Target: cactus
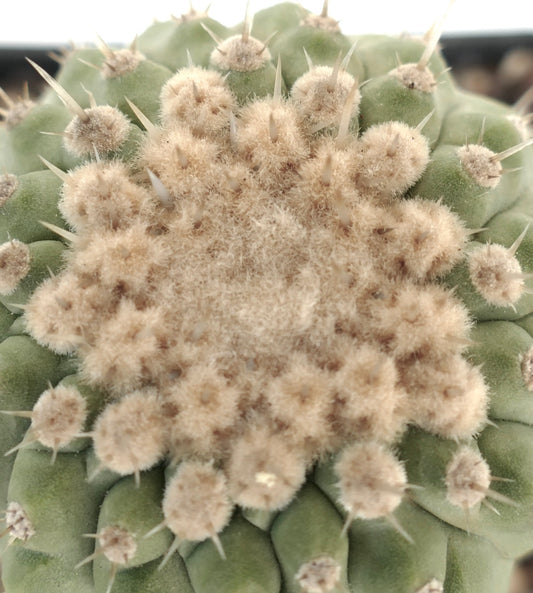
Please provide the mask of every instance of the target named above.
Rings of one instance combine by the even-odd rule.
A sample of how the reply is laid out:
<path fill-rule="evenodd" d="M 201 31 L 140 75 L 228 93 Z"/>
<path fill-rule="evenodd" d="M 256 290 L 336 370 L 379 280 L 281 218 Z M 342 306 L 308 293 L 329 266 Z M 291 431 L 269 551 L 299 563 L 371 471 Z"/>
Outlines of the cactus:
<path fill-rule="evenodd" d="M 236 593 L 502 593 L 516 559 L 533 548 L 533 296 L 527 284 L 533 271 L 532 143 L 526 114 L 457 89 L 437 48 L 439 25 L 422 39 L 371 36 L 348 40 L 326 8 L 318 16 L 287 2 L 258 13 L 256 38 L 248 14 L 237 34 L 197 11 L 151 27 L 128 49 L 78 49 L 66 57 L 56 80 L 34 64 L 51 88 L 38 102 L 12 99 L 2 92 L 4 124 L 0 132 L 0 235 L 0 367 L 3 533 L 3 578 L 7 593 Z"/>

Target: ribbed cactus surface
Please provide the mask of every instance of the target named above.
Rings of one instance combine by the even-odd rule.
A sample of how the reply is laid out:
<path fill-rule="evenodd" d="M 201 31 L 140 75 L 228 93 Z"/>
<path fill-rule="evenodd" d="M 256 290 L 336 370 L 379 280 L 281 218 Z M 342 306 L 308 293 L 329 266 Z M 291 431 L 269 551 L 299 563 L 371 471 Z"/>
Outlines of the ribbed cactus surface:
<path fill-rule="evenodd" d="M 533 159 L 527 113 L 457 89 L 437 49 L 438 25 L 423 38 L 372 36 L 348 39 L 325 8 L 319 16 L 285 2 L 244 20 L 237 33 L 194 10 L 178 19 L 153 24 L 129 49 L 77 49 L 66 56 L 56 80 L 34 64 L 51 87 L 38 102 L 1 95 L 0 168 L 0 325 L 1 491 L 4 509 L 3 580 L 9 593 L 505 593 L 514 559 L 533 548 L 533 297 L 528 282 L 533 272 Z"/>

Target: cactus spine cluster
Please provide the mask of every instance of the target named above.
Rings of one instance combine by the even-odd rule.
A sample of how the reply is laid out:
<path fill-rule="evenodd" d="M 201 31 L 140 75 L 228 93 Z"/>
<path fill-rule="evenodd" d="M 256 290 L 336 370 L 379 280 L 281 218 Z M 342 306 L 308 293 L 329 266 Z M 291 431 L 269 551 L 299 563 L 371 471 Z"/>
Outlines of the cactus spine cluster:
<path fill-rule="evenodd" d="M 533 166 L 527 115 L 456 89 L 437 50 L 438 25 L 423 39 L 368 36 L 349 41 L 325 8 L 319 16 L 286 2 L 247 18 L 237 34 L 195 11 L 167 23 L 154 23 L 130 49 L 76 49 L 65 61 L 56 80 L 34 64 L 51 88 L 36 104 L 25 95 L 17 102 L 2 92 L 4 124 L 0 132 L 0 161 L 8 172 L 0 178 L 0 325 L 0 384 L 5 514 L 3 569 L 7 592 L 299 593 L 493 593 L 504 591 L 515 558 L 533 548 L 533 316 L 533 300 L 527 284 L 533 267 L 531 185 Z"/>

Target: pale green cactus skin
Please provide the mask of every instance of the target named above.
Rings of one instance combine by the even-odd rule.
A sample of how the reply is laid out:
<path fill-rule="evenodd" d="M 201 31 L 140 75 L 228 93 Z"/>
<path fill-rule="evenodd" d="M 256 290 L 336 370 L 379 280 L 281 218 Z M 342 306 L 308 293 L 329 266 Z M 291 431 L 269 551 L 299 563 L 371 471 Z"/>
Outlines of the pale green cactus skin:
<path fill-rule="evenodd" d="M 324 13 L 319 17 L 288 1 L 256 14 L 252 35 L 262 42 L 275 32 L 263 64 L 246 69 L 227 67 L 214 39 L 251 35 L 246 23 L 233 31 L 198 12 L 149 27 L 130 51 L 134 65 L 115 76 L 116 54 L 109 48 L 75 50 L 65 61 L 56 79 L 79 107 L 64 106 L 52 88 L 16 122 L 6 121 L 0 132 L 0 192 L 0 410 L 0 430 L 0 491 L 7 526 L 1 537 L 3 581 L 7 593 L 501 593 L 506 592 L 515 560 L 533 549 L 533 290 L 527 287 L 533 265 L 533 158 L 525 116 L 504 105 L 457 90 L 438 50 L 425 58 L 423 40 L 374 35 L 349 40 Z M 388 363 L 400 368 L 401 405 L 394 412 L 378 404 L 379 415 L 359 417 L 359 427 L 341 431 L 338 417 L 321 437 L 305 434 L 297 444 L 287 436 L 302 430 L 274 412 L 279 400 L 269 396 L 268 385 L 281 385 L 288 373 L 282 363 L 257 390 L 266 401 L 250 404 L 250 417 L 271 418 L 271 426 L 251 425 L 269 436 L 262 448 L 282 451 L 278 436 L 288 439 L 287 458 L 297 449 L 303 477 L 282 502 L 267 501 L 280 475 L 267 464 L 256 468 L 253 480 L 267 502 L 255 505 L 240 496 L 231 457 L 248 436 L 245 419 L 198 434 L 214 446 L 196 454 L 179 434 L 143 465 L 119 466 L 107 436 L 98 433 L 100 418 L 131 392 L 156 393 L 162 432 L 174 434 L 168 424 L 174 400 L 164 398 L 168 385 L 152 371 L 140 381 L 119 368 L 127 354 L 99 375 L 91 327 L 103 328 L 108 305 L 88 295 L 74 316 L 82 331 L 55 338 L 62 317 L 39 320 L 49 301 L 70 320 L 72 305 L 53 291 L 47 302 L 42 286 L 60 283 L 78 266 L 90 265 L 91 247 L 127 226 L 122 202 L 116 220 L 87 230 L 83 225 L 90 202 L 73 215 L 65 201 L 72 178 L 93 166 L 102 170 L 82 183 L 106 185 L 104 170 L 109 164 L 128 171 L 115 177 L 140 198 L 135 216 L 151 221 L 147 250 L 161 248 L 162 267 L 170 266 L 162 223 L 173 215 L 189 199 L 201 205 L 191 215 L 200 230 L 208 198 L 219 184 L 242 212 L 255 195 L 291 199 L 299 188 L 309 204 L 315 199 L 311 183 L 322 184 L 330 202 L 318 205 L 309 217 L 323 218 L 334 243 L 341 245 L 354 224 L 367 228 L 353 213 L 361 204 L 383 221 L 368 222 L 377 243 L 367 252 L 392 270 L 386 282 L 404 282 L 415 296 L 407 308 L 418 312 L 424 285 L 448 296 L 445 315 L 462 317 L 455 347 L 437 346 L 447 353 L 431 368 L 423 353 L 434 348 L 432 339 L 409 351 L 412 328 L 395 335 L 354 296 L 353 308 L 362 307 L 361 317 L 346 315 L 357 326 L 351 334 L 338 321 L 327 348 L 337 352 L 336 367 L 329 351 L 316 353 L 315 383 L 349 375 L 344 350 L 376 341 L 380 354 L 366 371 L 371 381 L 383 381 Z M 171 149 L 157 143 L 166 132 L 165 85 L 177 73 L 198 72 L 200 67 L 221 73 L 231 104 L 216 107 L 227 115 L 221 126 L 201 118 L 181 124 L 189 136 L 228 168 L 227 180 L 218 168 L 211 186 L 200 174 L 190 186 L 165 187 L 165 168 L 156 166 Z M 271 110 L 265 134 L 274 145 L 284 142 L 297 152 L 275 119 L 285 106 L 297 104 L 296 89 L 309 69 L 324 66 L 333 71 L 333 88 L 344 76 L 359 83 L 347 89 L 335 120 L 317 124 L 308 112 L 293 121 L 310 149 L 296 164 L 273 165 L 261 178 L 263 161 L 254 162 L 243 147 L 248 107 L 262 101 Z M 421 138 L 430 159 L 413 178 L 394 187 L 361 168 L 349 197 L 327 194 L 336 177 L 349 179 L 344 162 L 365 162 L 364 141 L 390 121 L 407 123 L 407 134 Z M 229 481 L 230 494 L 216 504 L 230 504 L 226 518 L 204 535 L 187 537 L 173 525 L 165 506 L 177 474 L 196 459 Z M 74 117 L 106 103 L 125 113 L 124 142 L 108 150 L 69 150 L 61 135 Z M 46 391 L 76 393 L 83 404 L 82 421 L 67 442 L 43 443 L 35 406 Z M 414 237 L 414 242 L 442 242 L 450 265 L 435 256 L 436 272 L 420 271 L 407 249 L 396 258 L 395 225 L 410 226 L 408 203 L 419 210 L 433 208 L 431 228 Z M 388 452 L 403 478 L 389 481 L 386 472 L 364 480 L 378 456 L 349 473 L 342 469 L 342 454 L 354 443 Z M 488 167 L 503 165 L 504 172 L 471 174 L 460 157 L 465 142 L 491 150 Z M 183 367 L 172 370 L 160 363 L 170 382 L 193 381 L 195 370 L 209 359 L 201 349 L 202 329 Z M 434 79 L 429 90 L 407 85 L 394 73 L 398 61 L 426 67 Z M 487 475 L 461 474 L 452 486 L 451 466 L 465 448 Z M 509 262 L 491 273 L 492 258 L 475 267 L 475 257 L 491 244 L 508 254 Z M 468 389 L 450 379 L 460 372 L 442 370 L 453 356 L 466 366 Z M 175 148 L 176 167 L 196 168 L 195 156 L 182 145 Z M 399 131 L 372 167 L 394 155 L 401 139 Z M 136 283 L 125 271 L 107 300 Z M 337 383 L 323 395 L 340 405 L 344 386 Z M 351 508 L 346 499 L 366 487 L 369 499 Z M 398 496 L 391 509 L 375 511 L 376 499 Z M 204 520 L 197 508 L 188 518 L 190 534 Z M 254 374 L 263 329 L 257 351 L 247 357 L 248 373 Z M 159 435 L 147 427 L 146 448 L 157 446 Z M 386 298 L 386 285 L 374 287 L 376 306 Z M 205 481 L 193 497 L 211 496 L 211 482 Z M 448 320 L 434 318 L 436 343 Z M 106 275 L 107 256 L 101 251 L 97 275 Z M 115 531 L 119 543 L 102 540 L 107 528 Z M 381 383 L 371 398 L 379 402 L 386 385 Z M 296 394 L 308 399 L 313 381 Z M 246 379 L 250 398 L 257 397 L 252 380 Z M 157 180 L 151 185 L 145 168 L 153 168 Z M 163 277 L 149 269 L 147 284 Z M 197 103 L 202 81 L 192 82 Z M 312 174 L 307 164 L 320 162 L 322 167 Z M 295 318 L 292 338 L 302 331 Z M 447 245 L 444 234 L 460 234 Z M 398 427 L 378 429 L 390 419 Z M 234 397 L 228 383 L 224 397 Z"/>

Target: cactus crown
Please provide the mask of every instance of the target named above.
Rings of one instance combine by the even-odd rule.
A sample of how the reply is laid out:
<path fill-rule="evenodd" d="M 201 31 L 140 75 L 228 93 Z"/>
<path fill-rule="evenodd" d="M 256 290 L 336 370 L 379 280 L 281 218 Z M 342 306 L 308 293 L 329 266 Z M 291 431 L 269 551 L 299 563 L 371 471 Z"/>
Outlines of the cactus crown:
<path fill-rule="evenodd" d="M 168 450 L 172 459 L 216 460 L 226 472 L 233 502 L 268 510 L 288 505 L 313 461 L 362 438 L 393 444 L 411 421 L 445 437 L 466 438 L 484 426 L 488 399 L 481 375 L 461 358 L 470 325 L 468 314 L 459 301 L 434 281 L 459 262 L 468 234 L 462 222 L 444 205 L 397 199 L 422 176 L 431 152 L 422 128 L 391 121 L 371 127 L 358 138 L 348 128 L 357 115 L 358 84 L 339 62 L 333 66 L 312 66 L 293 96 L 281 96 L 280 69 L 271 95 L 238 107 L 230 86 L 219 73 L 194 67 L 180 69 L 162 88 L 162 124 L 144 122 L 147 130 L 136 160 L 127 168 L 102 156 L 116 150 L 127 137 L 127 123 L 116 129 L 111 108 L 95 106 L 78 113 L 67 127 L 65 146 L 76 154 L 90 154 L 92 146 L 101 158 L 72 170 L 65 180 L 59 209 L 76 232 L 63 272 L 39 286 L 25 311 L 29 329 L 41 343 L 61 353 L 76 351 L 86 381 L 111 393 L 116 401 L 103 412 L 94 429 L 95 452 L 103 465 L 124 475 L 152 468 Z M 214 49 L 211 59 L 218 69 L 254 71 L 270 58 L 262 43 L 245 34 L 234 36 Z M 415 361 L 418 376 L 443 369 L 443 395 L 421 407 L 408 375 Z M 259 437 L 258 429 L 270 447 L 247 454 L 248 473 L 233 470 L 243 442 Z M 323 102 L 315 98 L 324 93 L 338 97 L 322 120 Z M 452 391 L 461 403 L 450 416 L 448 400 Z M 367 466 L 380 466 L 379 457 L 368 456 Z M 261 65 L 243 56 L 261 56 Z M 287 455 L 275 454 L 277 446 L 287 450 Z"/>

